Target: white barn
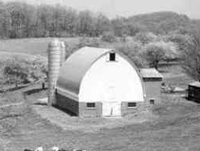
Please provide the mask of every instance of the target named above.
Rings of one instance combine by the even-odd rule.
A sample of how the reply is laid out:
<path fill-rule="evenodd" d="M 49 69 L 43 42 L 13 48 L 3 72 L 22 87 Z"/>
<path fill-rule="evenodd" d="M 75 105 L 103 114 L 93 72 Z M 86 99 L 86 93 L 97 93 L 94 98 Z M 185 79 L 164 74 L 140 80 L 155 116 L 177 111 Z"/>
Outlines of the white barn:
<path fill-rule="evenodd" d="M 72 113 L 81 117 L 91 117 L 122 116 L 130 113 L 135 112 L 139 109 L 143 108 L 147 104 L 145 100 L 145 90 L 143 80 L 140 75 L 139 71 L 131 60 L 124 55 L 119 52 L 115 50 L 89 47 L 83 47 L 70 56 L 63 64 L 60 69 L 58 78 L 56 86 L 56 105 L 71 112 Z"/>

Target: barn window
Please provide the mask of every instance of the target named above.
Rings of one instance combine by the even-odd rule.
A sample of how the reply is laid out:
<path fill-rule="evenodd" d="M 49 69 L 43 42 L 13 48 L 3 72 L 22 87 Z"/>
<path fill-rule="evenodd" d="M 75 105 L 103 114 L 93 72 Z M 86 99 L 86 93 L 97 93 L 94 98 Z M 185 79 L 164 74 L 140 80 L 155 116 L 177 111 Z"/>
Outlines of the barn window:
<path fill-rule="evenodd" d="M 128 107 L 131 108 L 136 107 L 136 102 L 128 102 Z"/>
<path fill-rule="evenodd" d="M 87 103 L 87 108 L 95 108 L 95 103 Z"/>
<path fill-rule="evenodd" d="M 116 61 L 116 54 L 114 53 L 110 53 L 109 56 L 109 60 L 112 61 Z"/>
<path fill-rule="evenodd" d="M 153 104 L 151 105 L 155 104 L 155 100 L 154 99 L 150 99 L 150 104 Z"/>

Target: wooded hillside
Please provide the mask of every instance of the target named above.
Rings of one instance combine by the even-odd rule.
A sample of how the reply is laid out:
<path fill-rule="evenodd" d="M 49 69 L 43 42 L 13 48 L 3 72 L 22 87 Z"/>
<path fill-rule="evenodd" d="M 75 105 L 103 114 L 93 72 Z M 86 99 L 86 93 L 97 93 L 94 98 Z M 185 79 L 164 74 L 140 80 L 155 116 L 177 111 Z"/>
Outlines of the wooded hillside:
<path fill-rule="evenodd" d="M 71 37 L 80 36 L 97 37 L 108 31 L 114 33 L 115 36 L 135 36 L 138 32 L 149 31 L 155 34 L 164 34 L 174 32 L 183 34 L 189 31 L 199 27 L 200 21 L 192 20 L 185 15 L 182 15 L 171 12 L 159 12 L 155 13 L 132 16 L 127 18 L 119 17 L 114 19 L 110 19 L 102 14 L 96 14 L 92 12 L 88 11 L 81 11 L 79 12 L 71 8 L 64 7 L 59 5 L 42 5 L 38 6 L 26 4 L 27 3 L 13 2 L 6 3 L 0 2 L 0 32 L 1 38 L 17 38 L 40 37 Z"/>

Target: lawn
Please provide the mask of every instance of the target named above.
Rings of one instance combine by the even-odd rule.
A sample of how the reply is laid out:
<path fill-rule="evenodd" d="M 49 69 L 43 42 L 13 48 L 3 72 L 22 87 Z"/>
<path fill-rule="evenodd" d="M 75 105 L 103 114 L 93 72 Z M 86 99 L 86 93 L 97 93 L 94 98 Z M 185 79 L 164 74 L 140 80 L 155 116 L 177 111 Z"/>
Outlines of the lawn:
<path fill-rule="evenodd" d="M 17 39 L 1 40 L 0 43 L 0 52 L 18 53 L 26 53 L 36 55 L 34 54 L 46 56 L 47 54 L 48 43 L 54 38 L 28 38 L 26 39 Z M 61 40 L 71 44 L 74 44 L 78 42 L 78 38 L 58 38 Z"/>
<path fill-rule="evenodd" d="M 105 128 L 94 131 L 87 132 L 80 130 L 64 130 L 55 124 L 53 124 L 47 120 L 42 118 L 31 108 L 25 112 L 26 114 L 18 118 L 17 126 L 7 133 L 4 133 L 1 138 L 1 142 L 7 142 L 7 151 L 20 151 L 26 148 L 34 148 L 37 146 L 42 146 L 48 149 L 53 146 L 56 145 L 69 149 L 76 148 L 86 149 L 90 151 L 125 151 L 129 150 L 142 151 L 163 151 L 170 150 L 179 151 L 185 150 L 196 151 L 200 149 L 199 139 L 200 141 L 200 106 L 195 103 L 187 101 L 183 98 L 178 96 L 175 97 L 168 94 L 162 94 L 162 103 L 154 106 L 152 112 L 160 117 L 158 119 L 149 121 L 142 123 L 138 123 L 111 128 Z"/>

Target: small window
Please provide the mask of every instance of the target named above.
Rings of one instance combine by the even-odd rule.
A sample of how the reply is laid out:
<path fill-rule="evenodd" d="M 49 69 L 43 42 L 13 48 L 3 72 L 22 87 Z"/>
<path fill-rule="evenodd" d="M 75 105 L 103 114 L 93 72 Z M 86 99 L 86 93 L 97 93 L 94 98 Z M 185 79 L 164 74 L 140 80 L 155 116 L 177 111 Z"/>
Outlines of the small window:
<path fill-rule="evenodd" d="M 150 99 L 150 104 L 153 104 L 151 105 L 155 104 L 155 100 L 154 99 Z"/>
<path fill-rule="evenodd" d="M 128 102 L 128 106 L 129 108 L 136 107 L 136 102 Z"/>
<path fill-rule="evenodd" d="M 87 103 L 87 108 L 95 108 L 95 103 Z"/>
<path fill-rule="evenodd" d="M 110 53 L 109 56 L 109 60 L 111 61 L 115 61 L 116 59 L 116 54 L 114 53 Z"/>

